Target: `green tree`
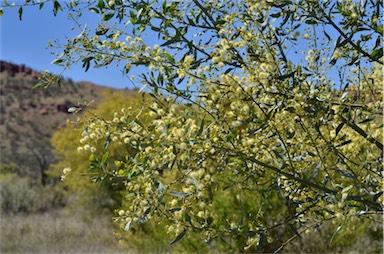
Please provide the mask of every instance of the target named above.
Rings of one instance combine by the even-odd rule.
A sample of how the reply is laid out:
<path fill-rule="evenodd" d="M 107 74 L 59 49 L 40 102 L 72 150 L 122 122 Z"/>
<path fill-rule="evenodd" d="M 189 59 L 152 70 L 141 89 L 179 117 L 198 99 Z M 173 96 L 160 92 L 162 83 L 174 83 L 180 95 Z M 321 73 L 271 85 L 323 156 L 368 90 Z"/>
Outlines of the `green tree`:
<path fill-rule="evenodd" d="M 91 168 L 97 172 L 101 182 L 124 183 L 121 208 L 117 213 L 126 231 L 148 221 L 160 220 L 177 241 L 197 231 L 206 242 L 226 242 L 228 247 L 240 251 L 270 251 L 270 242 L 280 243 L 275 231 L 280 227 L 290 228 L 294 237 L 327 221 L 342 221 L 338 228 L 353 227 L 356 222 L 374 218 L 382 213 L 383 153 L 382 134 L 382 72 L 383 56 L 382 1 L 312 1 L 308 0 L 250 1 L 121 1 L 70 1 L 65 7 L 54 1 L 53 13 L 66 9 L 73 20 L 86 10 L 100 15 L 100 21 L 94 31 L 77 22 L 81 33 L 62 46 L 65 50 L 54 62 L 67 68 L 80 61 L 84 68 L 104 66 L 117 62 L 127 74 L 135 66 L 146 66 L 148 71 L 141 74 L 140 79 L 153 97 L 162 99 L 149 105 L 143 104 L 139 116 L 152 120 L 142 124 L 136 112 L 116 111 L 112 121 L 93 117 L 87 125 L 86 141 L 83 147 L 89 154 L 98 142 L 125 144 L 125 159 L 119 163 L 109 163 L 110 148 L 104 148 L 102 155 L 91 154 Z M 158 44 L 154 44 L 147 34 L 158 34 Z M 282 246 L 291 239 L 291 235 L 285 234 Z M 35 1 L 26 1 L 25 5 L 34 5 Z M 179 111 L 182 103 L 185 112 Z"/>
<path fill-rule="evenodd" d="M 92 108 L 92 104 L 82 110 L 84 111 L 78 118 L 78 122 L 67 121 L 67 128 L 61 129 L 54 133 L 51 142 L 59 161 L 55 164 L 51 166 L 50 176 L 62 179 L 64 188 L 68 189 L 71 197 L 71 201 L 68 205 L 78 208 L 83 207 L 88 214 L 93 208 L 95 212 L 103 208 L 111 210 L 119 206 L 119 185 L 108 185 L 107 188 L 100 188 L 93 182 L 98 181 L 98 173 L 89 171 L 89 154 L 82 151 L 88 150 L 93 153 L 93 157 L 102 156 L 103 147 L 108 145 L 104 142 L 97 142 L 92 147 L 83 144 L 87 141 L 87 125 L 96 117 L 105 121 L 110 121 L 112 116 L 110 114 L 118 109 L 132 110 L 140 101 L 140 96 L 135 92 L 115 92 L 107 90 L 103 94 L 103 100 L 96 108 Z M 113 143 L 109 148 L 109 159 L 111 163 L 118 162 L 125 158 L 125 152 L 121 152 L 124 148 Z"/>

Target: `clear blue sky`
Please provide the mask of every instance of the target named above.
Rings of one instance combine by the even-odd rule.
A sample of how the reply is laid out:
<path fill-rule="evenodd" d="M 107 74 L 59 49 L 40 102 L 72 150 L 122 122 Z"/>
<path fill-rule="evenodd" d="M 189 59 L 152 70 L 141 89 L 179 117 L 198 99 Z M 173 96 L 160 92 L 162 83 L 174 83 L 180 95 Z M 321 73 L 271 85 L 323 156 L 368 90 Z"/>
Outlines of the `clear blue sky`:
<path fill-rule="evenodd" d="M 61 73 L 62 67 L 50 64 L 56 58 L 51 53 L 52 49 L 48 48 L 48 40 L 52 40 L 59 39 L 64 42 L 66 36 L 73 38 L 81 32 L 77 29 L 71 30 L 74 23 L 68 19 L 66 12 L 59 12 L 56 17 L 53 16 L 52 7 L 52 3 L 47 3 L 42 10 L 38 11 L 38 6 L 28 7 L 23 8 L 23 21 L 18 19 L 18 8 L 5 8 L 3 16 L 0 19 L 0 59 L 18 64 L 24 64 L 36 70 L 41 71 L 48 70 L 53 73 Z M 120 69 L 113 64 L 109 65 L 108 68 L 90 69 L 85 73 L 80 64 L 64 72 L 62 76 L 78 81 L 90 81 L 96 84 L 118 88 L 135 88 L 131 80 L 123 76 Z M 88 27 L 95 27 L 100 17 L 90 12 L 83 12 L 82 22 L 88 23 Z M 297 62 L 305 58 L 300 52 L 307 49 L 306 44 L 299 44 L 296 48 L 299 54 L 291 53 L 287 55 L 290 59 Z M 332 69 L 328 70 L 328 75 L 338 84 L 337 67 L 335 65 Z M 331 27 L 326 30 L 333 40 L 337 39 L 339 35 Z M 132 68 L 129 75 L 133 74 L 136 76 L 145 69 L 136 69 Z M 150 38 L 147 43 L 155 43 L 157 39 Z M 140 87 L 136 80 L 135 86 Z M 14 0 L 17 4 L 18 0 Z"/>
<path fill-rule="evenodd" d="M 52 49 L 48 48 L 48 40 L 60 39 L 64 42 L 65 36 L 73 37 L 79 34 L 79 30 L 70 30 L 74 23 L 67 19 L 67 14 L 60 11 L 56 17 L 53 16 L 52 10 L 52 6 L 47 4 L 42 10 L 38 11 L 38 7 L 28 7 L 23 9 L 23 17 L 21 22 L 18 17 L 18 8 L 5 8 L 3 16 L 0 17 L 0 28 L 1 32 L 0 43 L 0 59 L 17 64 L 24 64 L 38 71 L 48 70 L 53 73 L 60 73 L 63 68 L 50 63 L 56 58 L 51 53 Z M 119 68 L 117 68 L 113 65 L 108 66 L 108 68 L 90 69 L 85 73 L 80 64 L 64 72 L 62 76 L 78 81 L 90 81 L 97 84 L 107 86 L 118 88 L 133 88 L 132 82 L 127 77 L 123 78 Z M 91 24 L 97 22 L 98 17 L 87 12 L 82 19 Z"/>

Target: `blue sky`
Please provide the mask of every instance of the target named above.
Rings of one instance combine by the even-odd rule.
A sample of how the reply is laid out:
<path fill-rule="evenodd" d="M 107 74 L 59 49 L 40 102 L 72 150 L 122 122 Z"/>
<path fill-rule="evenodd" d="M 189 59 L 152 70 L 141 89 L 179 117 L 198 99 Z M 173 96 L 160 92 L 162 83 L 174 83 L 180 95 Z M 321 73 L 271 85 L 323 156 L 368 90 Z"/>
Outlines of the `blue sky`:
<path fill-rule="evenodd" d="M 62 67 L 51 64 L 55 57 L 51 53 L 52 49 L 48 47 L 48 40 L 52 40 L 58 39 L 64 42 L 66 36 L 73 38 L 78 35 L 81 31 L 77 29 L 71 31 L 71 27 L 74 25 L 73 21 L 69 20 L 66 12 L 58 12 L 56 18 L 53 14 L 52 9 L 52 3 L 47 4 L 39 11 L 37 6 L 23 8 L 23 20 L 21 22 L 18 17 L 18 7 L 10 8 L 5 8 L 3 16 L 0 18 L 1 36 L 0 45 L 1 43 L 0 59 L 18 64 L 24 64 L 39 71 L 48 70 L 53 73 L 61 73 Z M 87 73 L 81 68 L 81 64 L 73 66 L 70 70 L 66 70 L 63 74 L 64 77 L 73 79 L 75 81 L 90 81 L 96 84 L 118 88 L 134 88 L 132 81 L 122 75 L 121 69 L 112 64 L 105 68 L 94 69 L 90 68 Z M 97 23 L 100 17 L 90 12 L 83 12 L 82 21 L 88 23 L 88 27 L 94 27 Z M 140 69 L 136 69 L 132 68 L 129 75 L 133 74 L 138 77 Z M 145 41 L 154 44 L 153 38 Z M 300 50 L 305 49 L 305 45 L 299 45 Z M 135 82 L 136 87 L 140 87 L 140 83 Z M 296 55 L 291 58 L 297 59 Z"/>
<path fill-rule="evenodd" d="M 52 11 L 52 3 L 47 3 L 42 10 L 38 11 L 38 6 L 23 8 L 23 19 L 21 22 L 18 17 L 18 8 L 5 8 L 3 16 L 0 19 L 0 59 L 18 64 L 24 64 L 36 70 L 41 71 L 48 70 L 53 73 L 61 73 L 62 67 L 50 64 L 56 58 L 51 53 L 52 49 L 48 47 L 48 40 L 52 41 L 56 39 L 64 41 L 67 35 L 72 38 L 78 35 L 81 31 L 77 29 L 71 30 L 74 23 L 69 20 L 66 12 L 61 12 L 55 17 Z M 64 72 L 62 76 L 78 81 L 90 81 L 96 84 L 118 88 L 129 88 L 140 87 L 140 83 L 134 83 L 121 73 L 121 69 L 112 64 L 105 68 L 94 69 L 90 68 L 87 73 L 82 69 L 80 64 Z M 297 64 L 305 58 L 301 53 L 302 50 L 307 51 L 307 44 L 302 41 L 286 56 L 291 60 Z M 84 12 L 82 18 L 82 22 L 88 23 L 88 27 L 95 27 L 100 17 L 90 12 Z M 334 81 L 338 83 L 337 65 L 327 71 L 328 76 Z M 332 40 L 336 40 L 339 36 L 333 28 L 328 27 L 327 32 L 332 38 Z M 157 36 L 147 35 L 146 42 L 150 45 L 158 42 Z M 133 74 L 138 77 L 139 71 L 145 71 L 142 68 L 132 68 L 129 75 Z M 298 31 L 305 32 L 301 27 Z M 293 53 L 296 49 L 298 53 Z"/>
<path fill-rule="evenodd" d="M 18 8 L 5 8 L 3 16 L 0 17 L 1 38 L 0 39 L 0 59 L 17 64 L 24 64 L 36 70 L 41 71 L 48 70 L 53 73 L 61 73 L 62 67 L 50 64 L 56 57 L 51 54 L 52 49 L 48 48 L 48 39 L 52 41 L 58 38 L 64 41 L 65 36 L 73 37 L 81 32 L 77 30 L 71 31 L 73 24 L 67 17 L 67 14 L 60 11 L 56 17 L 53 16 L 52 7 L 48 5 L 38 11 L 38 7 L 27 7 L 23 9 L 23 17 L 21 22 L 18 17 Z M 112 65 L 107 68 L 91 69 L 86 72 L 78 65 L 71 68 L 63 73 L 64 77 L 73 79 L 75 81 L 90 81 L 97 84 L 107 86 L 118 88 L 133 88 L 132 82 L 127 77 L 123 78 L 119 68 Z M 90 23 L 96 23 L 98 17 L 89 13 L 85 13 L 83 19 Z"/>

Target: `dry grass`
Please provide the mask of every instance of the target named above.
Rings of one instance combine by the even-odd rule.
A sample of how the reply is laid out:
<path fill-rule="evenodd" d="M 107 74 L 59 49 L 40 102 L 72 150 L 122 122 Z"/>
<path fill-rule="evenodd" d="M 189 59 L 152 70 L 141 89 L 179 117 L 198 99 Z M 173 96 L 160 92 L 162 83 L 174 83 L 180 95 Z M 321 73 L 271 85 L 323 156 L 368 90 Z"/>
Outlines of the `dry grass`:
<path fill-rule="evenodd" d="M 119 247 L 119 243 L 112 233 L 114 231 L 110 215 L 103 216 L 99 215 L 87 221 L 82 218 L 79 215 L 69 214 L 63 210 L 59 210 L 49 213 L 24 215 L 20 214 L 12 216 L 6 215 L 1 216 L 1 244 L 0 252 L 3 253 L 120 253 L 128 251 Z"/>
<path fill-rule="evenodd" d="M 122 230 L 115 228 L 109 214 L 84 217 L 84 211 L 77 214 L 69 213 L 63 209 L 48 213 L 34 214 L 1 215 L 0 253 L 138 253 L 192 253 L 196 251 L 186 247 L 193 242 L 187 241 L 183 243 L 187 245 L 178 245 L 176 249 L 170 249 L 165 236 L 159 232 L 160 235 L 138 233 L 138 235 L 131 235 L 121 244 L 112 232 Z M 358 229 L 357 236 L 350 235 L 351 238 L 336 239 L 340 243 L 330 244 L 330 238 L 332 238 L 333 227 L 325 227 L 304 235 L 302 239 L 297 239 L 285 248 L 282 253 L 376 253 L 383 253 L 382 236 L 382 230 L 379 223 L 372 227 Z M 218 250 L 210 250 L 209 253 L 218 253 Z M 126 241 L 130 242 L 131 248 L 123 247 L 128 246 Z M 155 230 L 151 227 L 147 230 Z"/>

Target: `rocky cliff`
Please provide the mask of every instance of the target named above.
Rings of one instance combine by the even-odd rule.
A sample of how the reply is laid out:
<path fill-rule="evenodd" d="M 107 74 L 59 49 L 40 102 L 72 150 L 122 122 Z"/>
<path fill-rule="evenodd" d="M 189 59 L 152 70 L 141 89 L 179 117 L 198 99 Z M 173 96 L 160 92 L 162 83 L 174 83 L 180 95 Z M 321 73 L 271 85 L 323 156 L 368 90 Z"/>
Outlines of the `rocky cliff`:
<path fill-rule="evenodd" d="M 36 79 L 40 76 L 39 72 L 36 71 L 24 65 L 19 65 L 0 60 L 0 75 L 9 75 L 7 76 L 13 77 L 19 74 L 23 75 L 24 77 L 28 77 Z"/>

